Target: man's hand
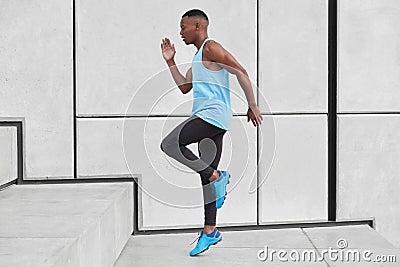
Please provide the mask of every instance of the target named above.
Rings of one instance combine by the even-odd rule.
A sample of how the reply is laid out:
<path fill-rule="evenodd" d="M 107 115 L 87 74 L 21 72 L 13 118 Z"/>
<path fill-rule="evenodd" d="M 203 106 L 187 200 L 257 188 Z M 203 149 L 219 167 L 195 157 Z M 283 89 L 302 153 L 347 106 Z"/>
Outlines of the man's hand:
<path fill-rule="evenodd" d="M 261 125 L 261 122 L 263 119 L 258 107 L 256 106 L 258 105 L 251 105 L 248 110 L 247 113 L 247 120 L 249 123 L 250 119 L 255 127 Z"/>
<path fill-rule="evenodd" d="M 171 45 L 170 39 L 166 38 L 162 40 L 161 46 L 162 54 L 166 62 L 173 60 L 174 57 L 176 52 L 174 45 L 174 44 Z"/>
<path fill-rule="evenodd" d="M 171 44 L 170 40 L 168 38 L 164 38 L 163 40 L 162 38 L 161 48 L 162 54 L 168 66 L 174 80 L 177 85 L 183 94 L 185 94 L 189 92 L 192 88 L 192 68 L 189 68 L 189 69 L 186 74 L 186 77 L 182 75 L 178 69 L 178 68 L 175 63 L 174 58 L 176 52 L 175 49 L 174 44 Z"/>

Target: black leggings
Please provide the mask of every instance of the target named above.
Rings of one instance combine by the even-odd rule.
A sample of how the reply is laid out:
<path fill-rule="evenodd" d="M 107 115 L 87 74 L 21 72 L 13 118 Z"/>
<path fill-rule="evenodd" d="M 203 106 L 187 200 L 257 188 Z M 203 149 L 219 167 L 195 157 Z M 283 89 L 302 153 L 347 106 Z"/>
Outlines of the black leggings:
<path fill-rule="evenodd" d="M 223 138 L 226 130 L 213 125 L 194 115 L 181 123 L 164 138 L 161 144 L 161 150 L 171 157 L 200 174 L 203 187 L 204 210 L 205 220 L 204 224 L 215 226 L 216 224 L 216 216 L 217 210 L 215 204 L 215 196 L 211 189 L 209 179 L 218 166 L 221 157 Z M 198 150 L 200 158 L 193 154 L 186 146 L 192 143 L 198 143 Z"/>

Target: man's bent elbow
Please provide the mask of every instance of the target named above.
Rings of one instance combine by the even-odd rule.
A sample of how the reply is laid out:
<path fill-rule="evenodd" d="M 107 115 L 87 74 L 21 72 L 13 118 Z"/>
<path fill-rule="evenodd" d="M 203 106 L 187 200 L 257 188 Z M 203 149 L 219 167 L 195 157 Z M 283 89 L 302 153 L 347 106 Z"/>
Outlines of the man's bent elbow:
<path fill-rule="evenodd" d="M 248 78 L 248 74 L 246 70 L 247 69 L 242 68 L 238 68 L 240 69 L 236 69 L 236 76 L 247 76 Z"/>
<path fill-rule="evenodd" d="M 161 151 L 168 155 L 169 153 L 169 149 L 170 147 L 167 140 L 165 139 L 163 139 L 160 145 L 160 147 Z"/>
<path fill-rule="evenodd" d="M 179 88 L 183 94 L 187 94 L 192 88 L 192 86 L 186 85 L 184 86 L 179 86 Z"/>
<path fill-rule="evenodd" d="M 164 149 L 164 141 L 162 141 L 160 145 L 160 147 L 161 151 L 165 152 Z"/>

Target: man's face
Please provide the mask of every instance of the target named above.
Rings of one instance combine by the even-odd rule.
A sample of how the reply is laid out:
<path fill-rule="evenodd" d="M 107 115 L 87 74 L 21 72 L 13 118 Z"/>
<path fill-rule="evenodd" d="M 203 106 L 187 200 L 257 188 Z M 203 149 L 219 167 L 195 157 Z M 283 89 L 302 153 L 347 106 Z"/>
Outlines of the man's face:
<path fill-rule="evenodd" d="M 196 25 L 198 23 L 198 19 L 195 18 L 197 17 L 190 17 L 186 16 L 182 18 L 180 24 L 181 31 L 180 32 L 181 37 L 185 43 L 186 45 L 193 44 L 196 39 L 197 36 Z"/>

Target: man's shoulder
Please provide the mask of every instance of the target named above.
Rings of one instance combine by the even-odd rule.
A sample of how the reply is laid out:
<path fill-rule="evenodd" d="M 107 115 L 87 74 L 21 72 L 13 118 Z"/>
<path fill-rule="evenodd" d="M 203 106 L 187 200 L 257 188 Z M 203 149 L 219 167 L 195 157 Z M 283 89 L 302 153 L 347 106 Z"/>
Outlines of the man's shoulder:
<path fill-rule="evenodd" d="M 204 45 L 203 49 L 204 53 L 208 54 L 211 53 L 222 51 L 223 49 L 222 45 L 218 42 L 214 40 L 208 40 Z"/>

